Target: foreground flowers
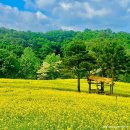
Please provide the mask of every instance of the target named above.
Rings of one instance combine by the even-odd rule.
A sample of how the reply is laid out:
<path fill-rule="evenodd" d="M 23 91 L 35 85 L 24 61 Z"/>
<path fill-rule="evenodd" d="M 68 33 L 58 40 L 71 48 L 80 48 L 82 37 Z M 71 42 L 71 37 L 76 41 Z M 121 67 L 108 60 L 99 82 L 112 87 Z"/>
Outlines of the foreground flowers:
<path fill-rule="evenodd" d="M 108 126 L 117 126 L 117 127 L 121 126 L 127 129 L 130 127 L 130 98 L 122 97 L 117 97 L 117 102 L 115 96 L 110 96 L 91 94 L 73 92 L 67 91 L 63 91 L 44 89 L 46 85 L 42 87 L 44 88 L 38 87 L 26 87 L 22 83 L 23 87 L 15 87 L 17 86 L 11 87 L 5 86 L 0 88 L 0 129 L 5 130 L 63 130 L 92 130 L 96 130 L 107 129 Z M 58 80 L 57 83 L 58 86 Z"/>

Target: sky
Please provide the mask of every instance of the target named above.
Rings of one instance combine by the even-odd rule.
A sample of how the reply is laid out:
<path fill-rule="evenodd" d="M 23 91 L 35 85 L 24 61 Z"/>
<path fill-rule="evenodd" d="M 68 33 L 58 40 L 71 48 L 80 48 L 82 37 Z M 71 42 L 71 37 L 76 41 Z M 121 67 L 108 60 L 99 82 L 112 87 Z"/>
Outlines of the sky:
<path fill-rule="evenodd" d="M 23 31 L 27 31 L 29 30 L 35 32 L 45 32 L 53 30 L 60 30 L 58 29 L 69 30 L 82 31 L 86 28 L 93 29 L 105 29 L 109 28 L 113 30 L 115 32 L 122 31 L 129 32 L 130 34 L 130 0 L 0 0 L 0 27 L 4 27 L 18 30 Z"/>

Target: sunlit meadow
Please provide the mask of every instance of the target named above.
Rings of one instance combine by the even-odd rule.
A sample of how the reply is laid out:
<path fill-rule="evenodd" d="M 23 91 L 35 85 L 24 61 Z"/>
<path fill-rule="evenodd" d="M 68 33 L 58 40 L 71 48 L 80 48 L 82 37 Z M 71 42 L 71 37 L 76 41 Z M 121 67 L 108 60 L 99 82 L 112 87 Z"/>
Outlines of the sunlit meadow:
<path fill-rule="evenodd" d="M 86 80 L 81 80 L 81 93 L 75 92 L 77 91 L 76 86 L 76 80 L 72 79 L 73 80 L 60 80 L 62 79 L 54 80 L 22 80 L 0 79 L 0 129 L 3 130 L 95 130 L 114 129 L 115 127 L 119 129 L 130 129 L 130 84 L 126 83 L 121 83 L 117 82 L 114 87 L 114 95 L 109 97 L 109 88 L 105 86 L 106 94 L 102 95 L 94 94 L 88 94 L 88 85 Z M 95 88 L 95 86 L 92 87 Z"/>

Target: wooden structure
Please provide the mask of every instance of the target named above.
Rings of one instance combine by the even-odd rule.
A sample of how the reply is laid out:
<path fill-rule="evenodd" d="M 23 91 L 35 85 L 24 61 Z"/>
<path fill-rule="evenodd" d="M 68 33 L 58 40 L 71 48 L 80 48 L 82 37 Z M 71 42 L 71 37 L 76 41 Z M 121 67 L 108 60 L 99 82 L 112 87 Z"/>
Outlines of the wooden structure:
<path fill-rule="evenodd" d="M 104 84 L 107 85 L 111 86 L 110 87 L 110 95 L 114 94 L 113 93 L 113 88 L 114 84 L 112 78 L 108 78 L 96 76 L 94 75 L 90 75 L 90 77 L 89 75 L 87 79 L 88 81 L 89 86 L 88 89 L 90 94 L 92 90 L 91 88 L 91 84 L 96 84 L 97 85 L 97 89 L 96 92 L 99 93 L 104 93 Z M 101 86 L 101 89 L 98 88 L 98 86 Z"/>

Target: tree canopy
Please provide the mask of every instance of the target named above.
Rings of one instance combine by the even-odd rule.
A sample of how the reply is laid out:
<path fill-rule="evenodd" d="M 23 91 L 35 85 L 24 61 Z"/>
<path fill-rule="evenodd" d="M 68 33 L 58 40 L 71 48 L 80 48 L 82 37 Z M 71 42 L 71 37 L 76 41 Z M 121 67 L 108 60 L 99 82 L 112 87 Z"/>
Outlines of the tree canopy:
<path fill-rule="evenodd" d="M 42 69 L 46 71 L 39 74 L 46 74 L 46 77 L 40 79 L 71 78 L 77 78 L 76 73 L 80 72 L 80 78 L 86 77 L 85 75 L 95 71 L 100 73 L 97 74 L 102 76 L 111 77 L 112 75 L 112 71 L 113 69 L 114 79 L 116 80 L 130 82 L 129 77 L 130 60 L 129 56 L 130 44 L 130 34 L 125 32 L 114 32 L 110 29 L 100 30 L 96 30 L 86 29 L 82 32 L 78 31 L 71 31 L 57 30 L 44 33 L 38 33 L 27 31 L 28 32 L 21 31 L 17 31 L 12 29 L 0 28 L 0 77 L 13 78 L 24 78 L 37 79 L 39 75 L 38 73 Z M 69 67 L 70 69 L 66 69 Z"/>
<path fill-rule="evenodd" d="M 89 55 L 85 44 L 83 41 L 73 41 L 72 43 L 68 44 L 69 45 L 65 47 L 64 52 L 64 58 L 63 63 L 64 61 L 65 67 L 66 67 L 74 73 L 77 77 L 78 81 L 78 86 L 77 86 L 79 93 L 80 91 L 80 78 L 82 77 L 82 73 L 83 71 L 85 75 L 86 72 L 84 71 L 90 71 L 89 68 L 91 68 L 87 65 L 90 65 L 92 57 Z"/>

